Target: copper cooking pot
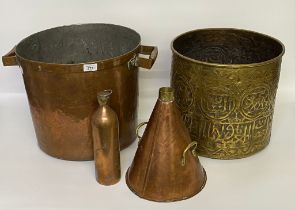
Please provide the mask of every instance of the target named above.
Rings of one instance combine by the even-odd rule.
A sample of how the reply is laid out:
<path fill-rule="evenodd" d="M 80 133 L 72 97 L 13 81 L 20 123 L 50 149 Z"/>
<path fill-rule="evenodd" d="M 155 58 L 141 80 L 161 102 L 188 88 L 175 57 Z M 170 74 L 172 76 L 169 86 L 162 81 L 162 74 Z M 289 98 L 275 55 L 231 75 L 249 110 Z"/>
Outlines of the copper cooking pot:
<path fill-rule="evenodd" d="M 121 148 L 125 148 L 135 140 L 135 128 L 137 123 L 138 81 L 138 67 L 151 68 L 157 56 L 157 47 L 144 46 L 140 44 L 141 39 L 139 34 L 133 30 L 122 26 L 107 24 L 83 24 L 58 27 L 39 32 L 24 39 L 9 53 L 2 57 L 4 66 L 20 65 L 23 70 L 23 76 L 35 130 L 40 148 L 49 155 L 62 159 L 73 160 L 93 160 L 93 150 L 91 134 L 91 116 L 97 107 L 96 95 L 99 90 L 113 89 L 113 96 L 111 100 L 111 105 L 118 115 L 120 131 L 120 142 Z M 138 54 L 147 54 L 150 58 L 139 58 Z"/>

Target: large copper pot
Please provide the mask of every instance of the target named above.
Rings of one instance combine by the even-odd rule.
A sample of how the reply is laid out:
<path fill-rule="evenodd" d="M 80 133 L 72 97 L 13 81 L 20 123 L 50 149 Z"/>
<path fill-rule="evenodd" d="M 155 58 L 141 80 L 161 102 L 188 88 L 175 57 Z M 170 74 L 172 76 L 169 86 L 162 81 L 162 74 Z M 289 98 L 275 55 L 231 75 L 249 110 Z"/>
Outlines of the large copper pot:
<path fill-rule="evenodd" d="M 284 45 L 279 41 L 266 35 L 250 31 L 234 29 L 202 29 L 185 33 L 177 37 L 172 43 L 173 56 L 171 85 L 175 90 L 175 97 L 183 118 L 190 132 L 192 140 L 198 141 L 198 154 L 212 158 L 227 159 L 242 158 L 258 152 L 268 145 L 270 138 L 276 92 L 279 80 L 281 60 L 284 53 Z"/>
<path fill-rule="evenodd" d="M 93 150 L 91 134 L 91 116 L 98 106 L 96 98 L 97 92 L 106 89 L 113 89 L 113 96 L 110 104 L 116 112 L 119 119 L 121 148 L 125 148 L 134 141 L 137 120 L 138 84 L 138 67 L 151 68 L 157 56 L 157 47 L 140 46 L 140 35 L 133 30 L 122 26 L 107 24 L 82 24 L 53 28 L 34 34 L 23 40 L 9 53 L 3 57 L 3 64 L 7 66 L 20 65 L 23 71 L 23 77 L 36 133 L 40 148 L 49 155 L 62 159 L 73 160 L 93 160 Z M 146 54 L 150 58 L 142 58 L 137 55 Z"/>

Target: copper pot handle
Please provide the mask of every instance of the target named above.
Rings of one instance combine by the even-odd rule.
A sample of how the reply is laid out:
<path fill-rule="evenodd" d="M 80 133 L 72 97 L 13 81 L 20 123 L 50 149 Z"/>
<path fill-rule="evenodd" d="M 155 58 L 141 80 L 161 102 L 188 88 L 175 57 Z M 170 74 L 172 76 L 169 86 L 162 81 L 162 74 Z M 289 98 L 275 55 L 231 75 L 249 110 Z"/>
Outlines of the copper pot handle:
<path fill-rule="evenodd" d="M 15 51 L 15 46 L 11 51 L 6 54 L 7 55 L 2 56 L 2 61 L 4 66 L 14 66 L 18 65 L 18 64 Z"/>
<path fill-rule="evenodd" d="M 141 137 L 138 133 L 140 128 L 148 123 L 149 122 L 143 122 L 139 124 L 136 128 L 136 133 L 137 137 L 139 140 L 138 144 L 139 144 L 142 137 L 142 135 Z"/>
<path fill-rule="evenodd" d="M 196 157 L 197 157 L 196 149 L 197 147 L 197 142 L 195 141 L 193 141 L 189 144 L 188 145 L 183 152 L 182 156 L 181 165 L 184 166 L 185 166 L 186 161 L 185 157 L 186 157 L 185 155 L 188 150 L 192 147 L 193 147 L 192 152 L 193 156 Z"/>
<path fill-rule="evenodd" d="M 138 55 L 136 55 L 128 62 L 128 66 L 130 70 L 131 68 L 131 66 L 142 67 L 142 68 L 151 69 L 156 59 L 158 54 L 158 50 L 157 47 L 153 46 L 148 46 L 140 45 L 138 54 L 140 54 Z M 141 54 L 145 55 L 149 55 L 149 58 L 144 58 L 139 56 Z"/>

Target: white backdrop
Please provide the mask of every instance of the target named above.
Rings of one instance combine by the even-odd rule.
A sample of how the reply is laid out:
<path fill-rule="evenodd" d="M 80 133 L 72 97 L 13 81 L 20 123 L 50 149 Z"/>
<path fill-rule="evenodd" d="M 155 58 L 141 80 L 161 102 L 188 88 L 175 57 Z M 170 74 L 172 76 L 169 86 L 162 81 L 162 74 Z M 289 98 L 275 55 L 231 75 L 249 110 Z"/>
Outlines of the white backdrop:
<path fill-rule="evenodd" d="M 279 39 L 286 45 L 286 53 L 283 59 L 282 71 L 280 83 L 280 90 L 294 88 L 293 78 L 295 73 L 292 69 L 295 64 L 295 4 L 293 0 L 218 0 L 199 0 L 167 1 L 148 0 L 144 1 L 132 0 L 117 1 L 105 0 L 54 0 L 46 1 L 30 0 L 6 1 L 0 0 L 1 7 L 0 12 L 1 35 L 0 42 L 0 55 L 4 55 L 8 51 L 22 39 L 38 31 L 58 26 L 79 23 L 84 23 L 101 22 L 118 24 L 129 27 L 139 32 L 142 38 L 142 44 L 159 46 L 159 56 L 153 69 L 149 72 L 142 71 L 140 78 L 141 96 L 145 96 L 145 94 L 154 94 L 160 86 L 169 84 L 169 76 L 171 56 L 170 45 L 171 40 L 179 34 L 194 29 L 212 27 L 230 27 L 248 29 L 267 34 Z M 11 67 L 5 68 L 0 64 L 0 93 L 24 93 L 24 88 L 19 69 L 16 67 Z"/>
<path fill-rule="evenodd" d="M 0 55 L 4 55 L 22 39 L 38 31 L 58 26 L 80 23 L 93 23 L 98 22 L 118 24 L 132 28 L 141 34 L 142 44 L 159 46 L 159 56 L 151 71 L 141 70 L 139 77 L 140 88 L 139 120 L 148 119 L 156 98 L 159 87 L 169 85 L 171 54 L 170 41 L 179 34 L 193 29 L 213 27 L 232 27 L 252 30 L 270 35 L 282 41 L 287 49 L 283 59 L 271 143 L 264 151 L 249 158 L 231 161 L 223 161 L 200 158 L 208 174 L 208 183 L 200 195 L 186 201 L 169 204 L 158 204 L 139 199 L 131 193 L 125 185 L 124 174 L 131 161 L 136 148 L 136 143 L 122 153 L 122 178 L 119 184 L 108 188 L 97 185 L 94 177 L 93 162 L 74 162 L 57 160 L 46 155 L 38 149 L 26 99 L 24 87 L 19 67 L 0 67 L 0 209 L 83 209 L 87 208 L 106 209 L 180 209 L 219 209 L 294 209 L 295 181 L 294 151 L 295 145 L 293 132 L 295 124 L 295 86 L 294 82 L 295 72 L 295 4 L 294 0 L 178 0 L 126 0 L 122 1 L 100 0 L 19 0 L 9 1 L 0 0 Z"/>

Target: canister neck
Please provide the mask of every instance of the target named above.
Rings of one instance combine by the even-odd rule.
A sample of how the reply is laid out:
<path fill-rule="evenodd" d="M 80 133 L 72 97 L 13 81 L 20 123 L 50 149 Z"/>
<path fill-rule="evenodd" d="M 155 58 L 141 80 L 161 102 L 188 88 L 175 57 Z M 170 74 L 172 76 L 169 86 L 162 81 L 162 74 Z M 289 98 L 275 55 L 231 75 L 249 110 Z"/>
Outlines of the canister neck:
<path fill-rule="evenodd" d="M 106 90 L 105 90 L 98 92 L 97 96 L 98 102 L 100 106 L 107 105 L 109 100 L 112 93 L 112 90 L 110 89 Z"/>

